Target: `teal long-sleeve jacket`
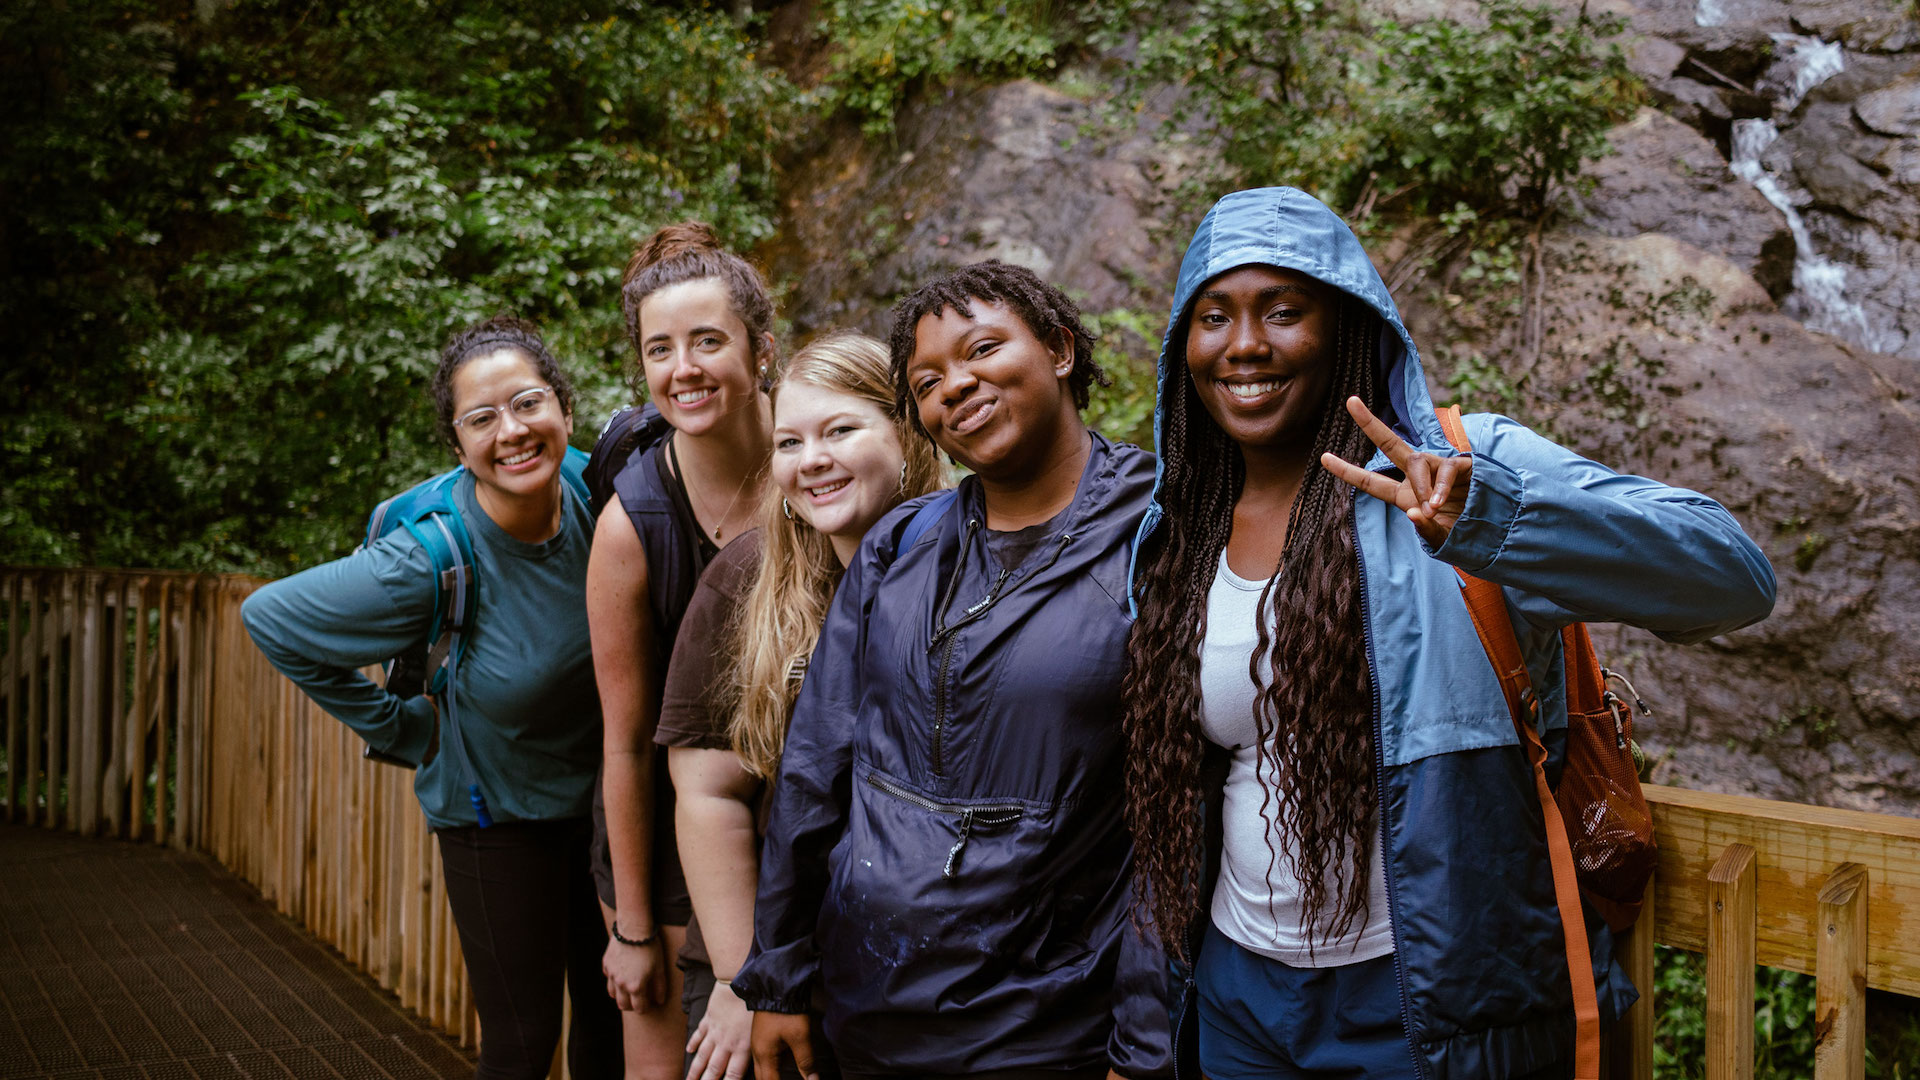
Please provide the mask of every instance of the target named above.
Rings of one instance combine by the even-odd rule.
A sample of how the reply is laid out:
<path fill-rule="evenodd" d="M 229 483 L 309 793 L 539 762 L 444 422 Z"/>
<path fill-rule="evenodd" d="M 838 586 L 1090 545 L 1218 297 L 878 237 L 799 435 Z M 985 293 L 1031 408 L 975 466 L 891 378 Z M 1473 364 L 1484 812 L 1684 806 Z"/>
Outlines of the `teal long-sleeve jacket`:
<path fill-rule="evenodd" d="M 601 720 L 584 605 L 585 578 L 593 521 L 589 511 L 564 485 L 561 527 L 554 537 L 536 545 L 513 539 L 491 521 L 476 503 L 471 475 L 460 480 L 454 497 L 473 540 L 477 569 L 477 619 L 452 685 L 465 746 L 495 821 L 550 820 L 587 815 L 601 752 Z M 362 675 L 359 668 L 383 661 L 426 639 L 434 598 L 430 556 L 409 533 L 397 530 L 360 552 L 266 585 L 249 597 L 241 609 L 247 630 L 270 661 L 326 711 L 352 728 L 374 749 L 417 764 L 426 756 L 437 721 L 442 751 L 453 744 L 446 714 L 439 715 L 426 697 L 400 698 Z M 459 761 L 444 751 L 417 771 L 414 789 L 433 828 L 476 824 Z"/>

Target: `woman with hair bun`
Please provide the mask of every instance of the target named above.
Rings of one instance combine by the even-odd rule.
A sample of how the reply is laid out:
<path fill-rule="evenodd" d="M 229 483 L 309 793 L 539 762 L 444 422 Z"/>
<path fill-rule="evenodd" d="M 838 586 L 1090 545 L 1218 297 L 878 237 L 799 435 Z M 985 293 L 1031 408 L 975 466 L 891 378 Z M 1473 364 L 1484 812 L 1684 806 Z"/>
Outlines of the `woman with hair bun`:
<path fill-rule="evenodd" d="M 666 747 L 678 804 L 680 847 L 696 917 L 682 961 L 687 973 L 689 1080 L 746 1075 L 751 1015 L 730 985 L 750 946 L 759 847 L 767 802 L 795 700 L 835 588 L 866 531 L 896 504 L 944 486 L 944 473 L 933 446 L 893 413 L 886 346 L 864 335 L 841 331 L 818 339 L 788 359 L 770 391 L 774 414 L 771 480 L 760 513 L 761 527 L 724 550 L 705 573 L 685 616 L 670 667 L 656 740 Z"/>
<path fill-rule="evenodd" d="M 587 575 L 586 604 L 605 727 L 605 757 L 596 814 L 595 874 L 610 936 L 604 958 L 607 991 L 625 1013 L 628 1076 L 659 1080 L 680 1075 L 686 1038 L 684 1013 L 667 1004 L 679 995 L 678 974 L 667 958 L 682 947 L 691 910 L 673 836 L 673 791 L 653 741 L 663 682 L 678 628 L 701 572 L 722 548 L 752 527 L 761 500 L 769 442 L 769 407 L 760 387 L 776 357 L 770 295 L 762 276 L 741 257 L 723 248 L 708 225 L 690 221 L 664 227 L 636 247 L 623 275 L 622 302 L 628 336 L 636 357 L 633 381 L 673 429 L 667 438 L 628 461 L 612 482 L 615 494 L 601 512 Z"/>
<path fill-rule="evenodd" d="M 595 901 L 589 862 L 591 794 L 600 753 L 600 718 L 585 615 L 580 605 L 594 524 L 589 508 L 561 475 L 573 422 L 572 385 L 531 323 L 500 315 L 452 337 L 432 377 L 431 392 L 439 432 L 465 469 L 454 475 L 450 505 L 471 538 L 479 595 L 461 653 L 439 701 L 424 695 L 405 698 L 368 680 L 357 670 L 423 646 L 435 622 L 436 576 L 433 557 L 411 530 L 397 527 L 350 556 L 263 586 L 245 601 L 242 619 L 264 655 L 317 703 L 359 733 L 374 756 L 417 768 L 414 789 L 440 847 L 448 895 L 482 1032 L 478 1076 L 486 1080 L 545 1077 L 561 1032 L 563 985 L 573 1001 L 568 1057 L 572 1077 L 611 1080 L 622 1072 L 619 1014 L 602 993 L 599 966 L 607 938 Z M 482 791 L 493 823 L 481 819 L 468 784 Z"/>

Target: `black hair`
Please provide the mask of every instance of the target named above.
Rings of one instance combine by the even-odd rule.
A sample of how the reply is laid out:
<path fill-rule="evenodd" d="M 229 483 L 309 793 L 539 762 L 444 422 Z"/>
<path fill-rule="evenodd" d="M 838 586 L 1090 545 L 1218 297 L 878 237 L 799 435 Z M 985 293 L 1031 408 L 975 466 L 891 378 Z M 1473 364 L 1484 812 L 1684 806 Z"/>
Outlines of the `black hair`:
<path fill-rule="evenodd" d="M 1060 290 L 1025 268 L 993 259 L 955 269 L 921 286 L 894 304 L 889 342 L 897 410 L 911 418 L 915 428 L 921 427 L 906 376 L 915 348 L 919 320 L 949 307 L 965 318 L 973 317 L 971 302 L 1003 303 L 1016 313 L 1040 341 L 1052 348 L 1063 330 L 1071 337 L 1074 363 L 1067 380 L 1075 407 L 1083 409 L 1089 404 L 1091 385 L 1110 386 L 1112 381 L 1092 357 L 1097 337 L 1083 325 L 1077 305 Z"/>
<path fill-rule="evenodd" d="M 457 332 L 448 339 L 433 374 L 429 390 L 434 405 L 438 432 L 447 445 L 457 449 L 452 381 L 458 370 L 470 359 L 505 347 L 520 351 L 534 367 L 541 378 L 551 386 L 564 413 L 571 415 L 573 410 L 573 389 L 569 378 L 549 350 L 534 323 L 502 312 Z"/>
<path fill-rule="evenodd" d="M 1364 302 L 1342 294 L 1334 338 L 1326 350 L 1333 377 L 1290 513 L 1280 566 L 1261 592 L 1257 639 L 1246 669 L 1257 690 L 1253 708 L 1263 820 L 1286 821 L 1301 887 L 1300 926 L 1312 948 L 1364 924 L 1370 883 L 1367 867 L 1378 826 L 1371 723 L 1371 677 L 1366 654 L 1351 490 L 1318 462 L 1323 452 L 1363 465 L 1375 449 L 1345 408 L 1351 394 L 1378 412 L 1388 391 L 1376 360 L 1385 322 Z M 1129 636 L 1122 726 L 1128 740 L 1126 818 L 1135 835 L 1136 914 L 1149 915 L 1162 940 L 1191 963 L 1184 944 L 1202 887 L 1201 764 L 1206 752 L 1199 693 L 1199 652 L 1206 630 L 1206 601 L 1228 539 L 1245 475 L 1243 452 L 1209 416 L 1183 363 L 1190 312 L 1169 335 L 1161 455 L 1164 519 L 1139 556 L 1139 615 Z M 1269 832 L 1267 881 L 1280 864 Z"/>

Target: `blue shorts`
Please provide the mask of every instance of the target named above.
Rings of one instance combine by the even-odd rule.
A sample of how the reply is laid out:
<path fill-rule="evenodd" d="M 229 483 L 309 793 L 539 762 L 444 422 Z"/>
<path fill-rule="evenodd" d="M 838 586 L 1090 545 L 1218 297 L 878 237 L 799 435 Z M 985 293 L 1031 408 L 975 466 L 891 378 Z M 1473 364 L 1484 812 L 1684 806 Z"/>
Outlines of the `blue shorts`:
<path fill-rule="evenodd" d="M 1298 968 L 1249 952 L 1209 925 L 1197 965 L 1199 1008 L 1199 1055 L 1202 1072 L 1211 1080 L 1251 1080 L 1255 1078 L 1389 1080 L 1419 1076 L 1403 1022 L 1393 955 L 1337 967 Z M 1528 1080 L 1565 1076 L 1568 1068 L 1560 1064 L 1533 1074 Z"/>

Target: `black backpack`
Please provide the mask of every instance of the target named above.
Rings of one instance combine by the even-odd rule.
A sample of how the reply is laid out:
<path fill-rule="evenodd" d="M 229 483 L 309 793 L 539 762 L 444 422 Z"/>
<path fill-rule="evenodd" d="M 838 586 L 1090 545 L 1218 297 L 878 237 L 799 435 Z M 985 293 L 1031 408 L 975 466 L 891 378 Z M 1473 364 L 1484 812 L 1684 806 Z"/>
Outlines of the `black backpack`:
<path fill-rule="evenodd" d="M 596 518 L 614 493 L 616 477 L 630 462 L 664 440 L 674 430 L 650 402 L 636 406 L 624 406 L 611 416 L 597 438 L 583 474 Z"/>

